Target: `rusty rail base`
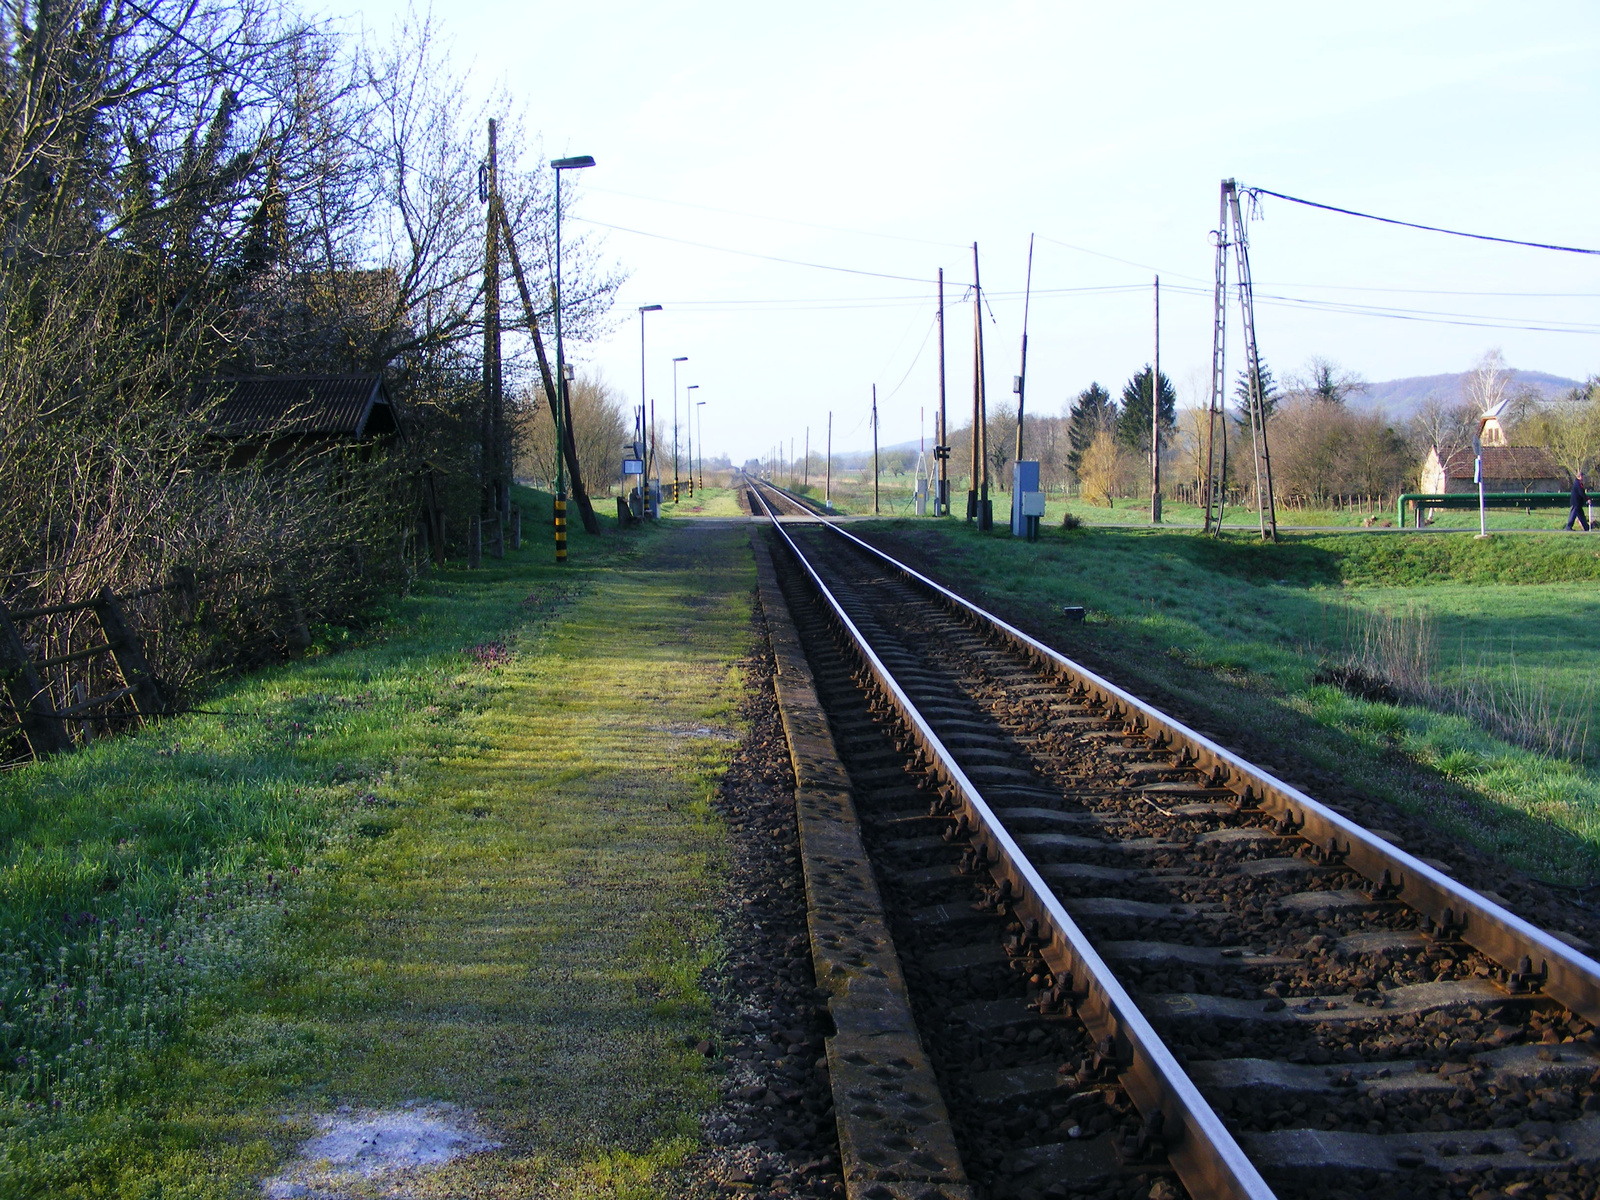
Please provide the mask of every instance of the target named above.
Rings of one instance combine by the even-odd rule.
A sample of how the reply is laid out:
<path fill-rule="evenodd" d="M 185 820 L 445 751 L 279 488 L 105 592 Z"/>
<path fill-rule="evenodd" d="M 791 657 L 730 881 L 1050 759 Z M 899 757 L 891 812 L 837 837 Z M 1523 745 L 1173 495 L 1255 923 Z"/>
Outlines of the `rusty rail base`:
<path fill-rule="evenodd" d="M 838 756 L 800 639 L 778 582 L 770 548 L 759 529 L 751 529 L 760 596 L 776 665 L 775 688 L 796 782 L 796 809 L 813 962 L 818 986 L 829 994 L 829 1009 L 836 1031 L 826 1045 L 847 1200 L 974 1200 L 935 1073 L 920 1041 L 900 964 L 861 835 L 848 776 Z"/>

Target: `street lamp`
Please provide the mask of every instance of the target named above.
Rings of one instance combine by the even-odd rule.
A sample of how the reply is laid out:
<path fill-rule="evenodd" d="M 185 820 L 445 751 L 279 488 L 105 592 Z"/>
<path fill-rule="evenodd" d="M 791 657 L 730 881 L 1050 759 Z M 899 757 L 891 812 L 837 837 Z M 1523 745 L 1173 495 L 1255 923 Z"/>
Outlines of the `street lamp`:
<path fill-rule="evenodd" d="M 689 473 L 689 495 L 692 500 L 694 493 L 694 472 L 693 468 L 694 458 L 692 428 L 690 423 L 688 442 L 688 458 L 690 466 Z M 686 420 L 693 412 L 691 405 L 692 398 L 687 395 L 688 391 L 697 390 L 700 385 L 690 385 L 685 389 L 686 413 Z"/>
<path fill-rule="evenodd" d="M 567 557 L 566 534 L 566 488 L 564 455 L 564 432 L 565 416 L 569 409 L 569 396 L 562 337 L 560 286 L 561 282 L 561 175 L 563 171 L 595 166 L 595 159 L 585 155 L 552 160 L 551 165 L 555 172 L 555 253 L 554 298 L 557 362 L 557 385 L 560 393 L 557 404 L 556 421 L 557 486 L 554 507 L 556 562 L 564 563 Z"/>
<path fill-rule="evenodd" d="M 699 434 L 701 439 L 700 460 L 700 487 L 704 490 L 703 458 L 704 454 L 703 427 L 703 415 L 698 411 L 705 406 L 705 401 L 698 401 L 695 406 L 697 423 L 699 424 Z"/>
<path fill-rule="evenodd" d="M 678 503 L 679 493 L 679 479 L 677 443 L 678 420 L 677 387 L 677 364 L 688 360 L 687 355 L 673 358 L 673 411 L 674 433 L 673 441 L 674 449 L 674 491 L 673 495 L 674 503 Z"/>
<path fill-rule="evenodd" d="M 662 305 L 658 304 L 639 306 L 641 346 L 641 402 L 639 413 L 638 429 L 642 434 L 647 402 L 644 313 L 662 311 Z M 640 480 L 641 518 L 644 514 L 646 481 L 648 475 L 641 473 Z M 626 476 L 622 481 L 623 499 L 626 503 Z"/>

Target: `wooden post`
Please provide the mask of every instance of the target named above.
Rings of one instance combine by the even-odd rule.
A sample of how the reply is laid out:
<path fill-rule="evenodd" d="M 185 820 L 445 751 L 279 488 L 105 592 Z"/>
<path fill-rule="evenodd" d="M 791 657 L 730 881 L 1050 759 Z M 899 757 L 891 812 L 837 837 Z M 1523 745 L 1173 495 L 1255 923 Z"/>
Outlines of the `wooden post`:
<path fill-rule="evenodd" d="M 93 608 L 125 686 L 129 688 L 139 715 L 147 719 L 169 713 L 170 707 L 134 633 L 126 620 L 116 597 L 108 587 L 103 587 L 93 602 Z"/>
<path fill-rule="evenodd" d="M 4 605 L 0 603 L 0 675 L 4 676 L 7 692 L 35 759 L 41 760 L 72 749 L 71 741 L 61 721 L 55 717 L 51 700 Z"/>
<path fill-rule="evenodd" d="M 469 570 L 481 568 L 481 519 L 471 518 L 468 522 L 468 529 L 467 566 Z"/>
<path fill-rule="evenodd" d="M 522 515 L 520 506 L 512 506 L 510 515 L 511 531 L 511 545 L 513 550 L 520 550 L 522 546 Z"/>
<path fill-rule="evenodd" d="M 827 436 L 825 498 L 826 505 L 831 511 L 831 440 L 832 414 L 831 409 L 828 414 Z"/>
<path fill-rule="evenodd" d="M 505 546 L 504 527 L 500 521 L 498 512 L 489 518 L 493 529 L 493 557 L 504 560 L 505 555 Z"/>

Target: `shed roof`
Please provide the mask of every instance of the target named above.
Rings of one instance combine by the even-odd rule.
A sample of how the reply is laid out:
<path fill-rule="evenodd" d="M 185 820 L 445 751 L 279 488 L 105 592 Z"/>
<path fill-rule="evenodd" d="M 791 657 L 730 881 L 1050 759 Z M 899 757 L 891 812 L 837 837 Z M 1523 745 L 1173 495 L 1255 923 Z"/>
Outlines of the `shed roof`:
<path fill-rule="evenodd" d="M 1484 478 L 1500 480 L 1542 480 L 1559 479 L 1566 475 L 1550 451 L 1542 447 L 1502 446 L 1484 445 L 1482 449 Z M 1445 478 L 1450 479 L 1474 479 L 1474 455 L 1470 449 L 1462 449 L 1454 452 L 1444 466 Z"/>
<path fill-rule="evenodd" d="M 308 436 L 360 438 L 398 431 L 400 427 L 380 373 L 355 375 L 244 377 L 219 379 L 212 385 L 212 395 L 221 397 L 211 417 L 214 434 L 231 439 L 261 436 Z"/>

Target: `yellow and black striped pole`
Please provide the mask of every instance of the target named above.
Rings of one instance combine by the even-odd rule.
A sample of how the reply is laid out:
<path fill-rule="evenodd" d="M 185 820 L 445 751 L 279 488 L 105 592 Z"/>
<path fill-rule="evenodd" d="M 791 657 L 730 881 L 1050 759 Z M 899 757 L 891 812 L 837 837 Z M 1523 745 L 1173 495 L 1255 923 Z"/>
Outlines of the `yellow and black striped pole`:
<path fill-rule="evenodd" d="M 566 498 L 564 491 L 558 493 L 554 501 L 554 522 L 555 556 L 557 563 L 564 563 L 567 558 Z"/>

